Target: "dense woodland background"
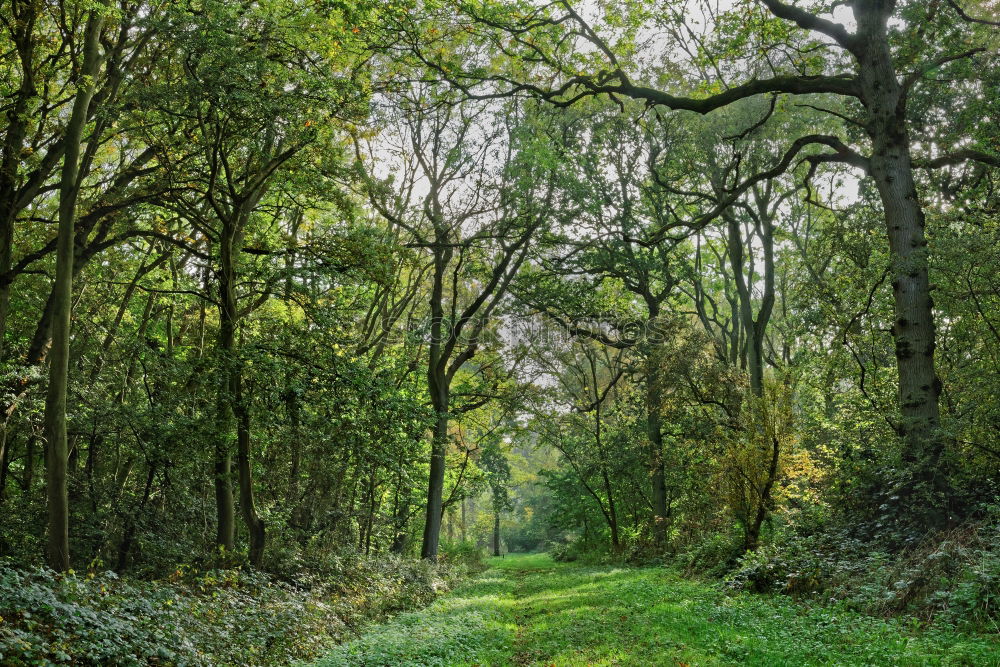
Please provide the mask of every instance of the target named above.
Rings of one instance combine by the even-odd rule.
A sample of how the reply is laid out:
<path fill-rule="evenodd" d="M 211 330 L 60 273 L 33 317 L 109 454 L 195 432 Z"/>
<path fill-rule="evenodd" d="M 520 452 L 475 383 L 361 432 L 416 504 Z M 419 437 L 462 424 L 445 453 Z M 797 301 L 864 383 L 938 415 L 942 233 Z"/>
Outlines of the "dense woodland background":
<path fill-rule="evenodd" d="M 413 560 L 474 561 L 476 550 L 548 550 L 559 557 L 666 563 L 725 578 L 733 587 L 853 599 L 862 608 L 995 622 L 1000 583 L 1000 255 L 998 6 L 991 0 L 781 2 L 774 0 L 597 3 L 451 2 L 5 0 L 0 11 L 0 554 L 10 608 L 69 580 L 37 567 L 124 575 L 130 583 L 257 577 L 260 592 L 364 572 L 410 572 L 421 587 L 439 572 Z"/>

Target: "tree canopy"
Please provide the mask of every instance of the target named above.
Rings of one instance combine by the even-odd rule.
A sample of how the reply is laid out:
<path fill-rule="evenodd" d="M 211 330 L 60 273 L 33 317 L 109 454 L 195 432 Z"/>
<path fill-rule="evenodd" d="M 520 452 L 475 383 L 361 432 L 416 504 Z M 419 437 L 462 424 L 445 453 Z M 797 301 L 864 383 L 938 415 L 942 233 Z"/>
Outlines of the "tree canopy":
<path fill-rule="evenodd" d="M 998 217 L 1000 62 L 995 3 L 990 0 L 712 1 L 441 0 L 404 3 L 6 0 L 0 18 L 0 509 L 0 555 L 61 570 L 94 566 L 156 577 L 189 560 L 275 572 L 347 551 L 437 558 L 469 541 L 493 549 L 584 551 L 730 567 L 764 548 L 824 537 L 900 555 L 947 531 L 995 516 L 1000 472 Z"/>

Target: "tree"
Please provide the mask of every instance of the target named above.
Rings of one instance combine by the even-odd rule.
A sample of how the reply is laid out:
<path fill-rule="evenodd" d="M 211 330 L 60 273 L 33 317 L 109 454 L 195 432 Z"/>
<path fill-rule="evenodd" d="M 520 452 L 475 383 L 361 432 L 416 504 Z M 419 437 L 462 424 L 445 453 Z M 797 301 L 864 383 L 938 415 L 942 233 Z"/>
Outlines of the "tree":
<path fill-rule="evenodd" d="M 501 514 L 512 509 L 512 505 L 508 490 L 511 478 L 511 471 L 507 457 L 500 447 L 500 439 L 491 439 L 479 452 L 478 463 L 485 473 L 491 496 L 491 504 L 494 517 L 493 524 L 492 546 L 493 556 L 501 556 Z"/>
<path fill-rule="evenodd" d="M 457 374 L 477 353 L 494 314 L 527 256 L 531 241 L 549 217 L 553 202 L 550 176 L 557 165 L 527 138 L 526 130 L 515 125 L 525 112 L 514 107 L 502 122 L 495 114 L 501 110 L 442 98 L 436 89 L 427 88 L 414 90 L 403 101 L 406 113 L 399 118 L 401 137 L 413 157 L 408 183 L 403 183 L 402 193 L 412 193 L 416 182 L 427 192 L 417 209 L 398 215 L 384 191 L 373 190 L 373 203 L 388 220 L 411 235 L 411 244 L 427 253 L 431 262 L 428 300 L 427 387 L 431 405 L 437 417 L 433 430 L 422 558 L 437 559 L 444 499 L 445 458 L 449 439 L 448 428 L 451 417 L 485 404 L 489 395 L 456 406 L 452 404 L 451 386 Z"/>
<path fill-rule="evenodd" d="M 859 168 L 874 181 L 884 212 L 884 229 L 892 257 L 892 281 L 895 315 L 893 331 L 898 371 L 898 431 L 911 474 L 900 493 L 913 496 L 912 517 L 926 527 L 942 527 L 948 521 L 946 439 L 940 428 L 939 400 L 941 385 L 934 368 L 935 339 L 923 211 L 917 192 L 914 170 L 920 167 L 940 167 L 972 159 L 1000 165 L 998 156 L 971 148 L 948 152 L 936 157 L 912 157 L 913 120 L 906 112 L 911 92 L 932 72 L 981 55 L 985 46 L 960 46 L 968 26 L 950 4 L 948 12 L 874 0 L 851 3 L 856 30 L 852 32 L 831 18 L 776 0 L 760 0 L 760 4 L 782 25 L 781 40 L 793 38 L 787 24 L 820 35 L 829 42 L 805 42 L 830 54 L 823 60 L 797 60 L 793 57 L 767 61 L 770 71 L 760 78 L 752 75 L 736 85 L 717 80 L 726 90 L 705 96 L 677 96 L 666 90 L 635 82 L 644 75 L 630 56 L 629 40 L 639 27 L 635 19 L 625 21 L 617 43 L 611 43 L 566 0 L 538 9 L 526 8 L 515 17 L 500 6 L 462 6 L 497 52 L 532 63 L 532 69 L 513 69 L 514 75 L 497 74 L 491 67 L 464 68 L 442 56 L 425 55 L 425 60 L 472 97 L 489 98 L 529 93 L 563 107 L 595 95 L 636 99 L 649 105 L 704 114 L 746 98 L 764 94 L 827 96 L 844 104 L 847 113 L 829 110 L 844 121 L 844 136 L 807 134 L 796 139 L 773 168 L 748 177 L 731 187 L 724 202 L 704 216 L 705 221 L 715 217 L 755 184 L 784 171 L 798 160 L 810 163 L 810 173 L 823 163 L 840 162 Z M 853 147 L 848 143 L 855 128 L 862 128 L 871 148 Z M 758 18 L 756 2 L 736 8 Z M 890 28 L 890 18 L 902 20 L 908 32 Z M 821 153 L 805 150 L 816 145 L 832 149 Z M 927 39 L 926 29 L 932 29 L 936 39 Z M 503 40 L 513 40 L 513 46 L 503 47 Z M 590 49 L 573 49 L 582 42 Z"/>
<path fill-rule="evenodd" d="M 174 120 L 199 152 L 189 160 L 186 155 L 170 167 L 183 195 L 166 205 L 206 243 L 208 250 L 191 249 L 210 264 L 210 273 L 217 279 L 208 283 L 205 298 L 217 306 L 219 317 L 216 360 L 219 382 L 216 403 L 217 422 L 213 464 L 217 514 L 217 545 L 228 552 L 235 546 L 235 512 L 232 488 L 232 441 L 235 436 L 240 511 L 250 535 L 250 564 L 260 567 L 263 556 L 266 526 L 256 507 L 251 460 L 251 398 L 247 396 L 238 335 L 242 319 L 263 305 L 277 287 L 279 272 L 264 277 L 263 286 L 251 291 L 239 289 L 244 281 L 245 249 L 251 237 L 280 221 L 297 217 L 297 206 L 271 193 L 282 178 L 287 179 L 294 159 L 322 134 L 328 134 L 336 116 L 319 104 L 339 104 L 335 113 L 344 118 L 355 118 L 366 95 L 356 80 L 334 81 L 343 63 L 266 50 L 257 44 L 288 47 L 286 40 L 303 37 L 298 31 L 317 17 L 306 10 L 289 18 L 263 8 L 253 15 L 256 35 L 239 28 L 248 15 L 217 4 L 209 4 L 203 17 L 179 29 L 177 58 L 184 68 L 162 86 L 183 89 L 188 104 L 184 107 L 164 99 L 163 113 Z M 249 253 L 257 256 L 292 255 L 296 248 L 273 251 L 254 247 Z"/>
<path fill-rule="evenodd" d="M 541 424 L 540 435 L 545 442 L 559 451 L 599 510 L 607 526 L 611 549 L 618 552 L 622 545 L 618 494 L 614 483 L 615 473 L 629 459 L 621 448 L 617 448 L 608 436 L 609 414 L 614 414 L 616 395 L 626 373 L 624 350 L 584 338 L 561 347 L 555 346 L 550 349 L 540 349 L 536 346 L 534 357 L 558 388 L 550 391 L 550 403 L 535 407 L 536 420 Z"/>
<path fill-rule="evenodd" d="M 59 186 L 59 217 L 56 270 L 53 291 L 53 340 L 45 414 L 45 429 L 47 444 L 48 544 L 48 561 L 53 570 L 68 570 L 70 565 L 68 526 L 69 522 L 66 463 L 68 455 L 66 424 L 66 403 L 69 363 L 76 205 L 81 179 L 80 154 L 91 101 L 97 88 L 95 82 L 101 62 L 100 37 L 104 22 L 104 8 L 99 6 L 88 13 L 84 35 L 81 70 L 77 83 L 78 88 L 66 132 L 66 146 Z"/>

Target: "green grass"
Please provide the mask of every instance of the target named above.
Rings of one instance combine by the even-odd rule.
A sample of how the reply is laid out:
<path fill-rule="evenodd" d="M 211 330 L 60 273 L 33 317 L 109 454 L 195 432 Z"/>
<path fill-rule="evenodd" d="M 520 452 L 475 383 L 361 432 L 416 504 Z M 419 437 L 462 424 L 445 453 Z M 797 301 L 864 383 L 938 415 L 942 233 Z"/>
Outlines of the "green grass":
<path fill-rule="evenodd" d="M 857 614 L 835 606 L 807 605 L 779 596 L 727 595 L 704 583 L 691 581 L 659 568 L 591 567 L 556 563 L 544 554 L 491 559 L 489 571 L 419 612 L 404 614 L 344 645 L 317 663 L 317 667 L 348 665 L 355 667 L 447 665 L 553 665 L 557 666 L 604 665 L 757 665 L 761 666 L 850 665 L 1000 665 L 1000 643 L 996 636 L 965 634 L 946 627 L 923 627 L 898 619 L 882 619 Z"/>

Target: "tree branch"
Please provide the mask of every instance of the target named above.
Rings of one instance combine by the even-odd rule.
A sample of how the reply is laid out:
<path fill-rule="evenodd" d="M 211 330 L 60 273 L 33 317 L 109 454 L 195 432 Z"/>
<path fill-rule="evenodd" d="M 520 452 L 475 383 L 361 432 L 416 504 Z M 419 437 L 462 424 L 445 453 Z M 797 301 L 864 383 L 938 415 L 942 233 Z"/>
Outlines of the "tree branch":
<path fill-rule="evenodd" d="M 993 26 L 1000 26 L 1000 21 L 993 21 L 972 17 L 967 13 L 953 0 L 947 0 L 948 3 L 963 20 L 970 22 Z"/>
<path fill-rule="evenodd" d="M 972 161 L 995 167 L 1000 167 L 1000 156 L 995 155 L 972 149 L 963 149 L 931 159 L 913 159 L 913 167 L 924 169 L 935 169 L 963 163 L 968 161 Z"/>
<path fill-rule="evenodd" d="M 834 39 L 839 45 L 856 56 L 858 45 L 856 37 L 847 32 L 843 26 L 830 20 L 824 19 L 795 6 L 786 4 L 777 0 L 760 0 L 775 17 L 794 22 L 803 29 L 818 32 Z"/>
<path fill-rule="evenodd" d="M 947 63 L 970 57 L 978 53 L 987 51 L 982 47 L 977 47 L 961 53 L 943 56 L 935 60 L 923 64 L 905 77 L 902 86 L 904 92 L 908 90 L 927 73 Z"/>

